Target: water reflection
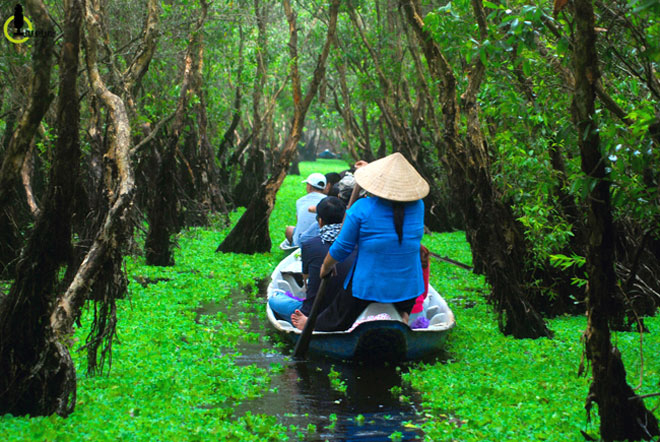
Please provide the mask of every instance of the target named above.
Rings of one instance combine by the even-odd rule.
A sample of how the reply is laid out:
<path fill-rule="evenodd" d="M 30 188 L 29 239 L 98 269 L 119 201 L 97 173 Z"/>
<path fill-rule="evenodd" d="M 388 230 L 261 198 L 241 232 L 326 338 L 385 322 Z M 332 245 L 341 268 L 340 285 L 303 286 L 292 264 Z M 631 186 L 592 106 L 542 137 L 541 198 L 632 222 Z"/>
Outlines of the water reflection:
<path fill-rule="evenodd" d="M 282 424 L 288 427 L 292 425 L 304 431 L 306 441 L 419 441 L 423 440 L 423 433 L 420 428 L 423 420 L 418 394 L 401 381 L 401 374 L 407 371 L 407 365 L 381 364 L 377 365 L 341 363 L 323 359 L 298 362 L 282 354 L 283 350 L 264 351 L 264 343 L 242 344 L 239 350 L 241 354 L 235 361 L 240 365 L 256 365 L 267 370 L 276 365 L 282 366 L 282 370 L 271 373 L 271 391 L 259 398 L 242 403 L 236 409 L 236 416 L 248 412 L 275 415 Z M 338 381 L 339 387 L 331 382 L 331 370 Z M 309 423 L 316 427 L 316 432 L 306 432 Z M 389 437 L 398 432 L 398 436 Z"/>
<path fill-rule="evenodd" d="M 424 421 L 416 405 L 417 396 L 409 387 L 401 385 L 400 372 L 405 371 L 405 367 L 346 364 L 339 364 L 328 361 L 287 362 L 283 356 L 271 355 L 267 357 L 246 354 L 239 358 L 239 363 L 263 365 L 258 359 L 264 358 L 267 366 L 279 358 L 284 367 L 282 372 L 271 375 L 271 386 L 276 392 L 266 393 L 263 397 L 242 403 L 236 411 L 239 416 L 247 411 L 278 416 L 280 422 L 287 426 L 293 425 L 304 430 L 310 423 L 316 426 L 316 433 L 308 434 L 305 440 L 366 441 L 391 441 L 390 436 L 397 432 L 401 433 L 398 440 L 421 441 L 424 435 L 418 427 Z M 332 369 L 338 379 L 346 386 L 345 394 L 332 385 L 329 375 Z"/>
<path fill-rule="evenodd" d="M 232 320 L 240 312 L 249 314 L 247 331 L 260 333 L 260 342 L 244 342 L 239 345 L 236 363 L 240 365 L 255 365 L 270 371 L 274 366 L 282 368 L 271 371 L 271 390 L 259 398 L 242 402 L 235 407 L 235 416 L 241 416 L 247 412 L 277 416 L 279 422 L 288 427 L 293 426 L 304 433 L 304 441 L 357 441 L 390 442 L 394 440 L 407 441 L 423 441 L 423 433 L 420 428 L 423 418 L 418 395 L 408 386 L 401 383 L 401 373 L 408 371 L 406 365 L 381 364 L 377 365 L 340 363 L 322 359 L 299 362 L 284 354 L 291 350 L 275 349 L 271 343 L 278 340 L 262 312 L 264 300 L 247 300 L 237 290 L 221 303 L 203 303 L 196 311 L 198 320 L 203 315 L 225 311 Z M 331 371 L 340 385 L 333 385 L 330 379 Z M 315 426 L 315 431 L 308 431 L 308 424 Z M 227 311 L 226 307 L 233 304 L 236 308 Z M 295 430 L 291 430 L 292 435 L 295 440 Z"/>

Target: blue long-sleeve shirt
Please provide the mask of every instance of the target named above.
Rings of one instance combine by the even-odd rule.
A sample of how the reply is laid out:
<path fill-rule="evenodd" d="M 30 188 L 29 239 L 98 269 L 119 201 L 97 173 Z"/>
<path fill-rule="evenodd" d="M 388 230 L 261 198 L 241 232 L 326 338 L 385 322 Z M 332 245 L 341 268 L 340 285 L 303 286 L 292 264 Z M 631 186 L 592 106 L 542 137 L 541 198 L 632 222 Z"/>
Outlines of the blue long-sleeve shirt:
<path fill-rule="evenodd" d="M 406 203 L 403 227 L 403 239 L 400 245 L 394 226 L 392 206 L 391 202 L 377 197 L 361 198 L 348 210 L 340 233 L 329 250 L 330 255 L 336 260 L 341 262 L 353 251 L 354 247 L 358 246 L 358 254 L 352 270 L 347 277 L 344 285 L 346 289 L 352 277 L 352 293 L 355 298 L 386 303 L 399 302 L 417 297 L 424 292 L 424 284 L 420 258 L 420 245 L 424 229 L 424 206 L 422 200 Z"/>

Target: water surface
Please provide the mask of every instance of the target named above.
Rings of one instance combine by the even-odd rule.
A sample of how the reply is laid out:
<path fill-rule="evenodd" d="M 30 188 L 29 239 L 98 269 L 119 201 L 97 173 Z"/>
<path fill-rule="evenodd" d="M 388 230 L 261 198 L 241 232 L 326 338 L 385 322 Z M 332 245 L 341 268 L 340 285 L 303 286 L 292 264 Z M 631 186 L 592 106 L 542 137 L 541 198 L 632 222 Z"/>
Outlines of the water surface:
<path fill-rule="evenodd" d="M 271 382 L 269 391 L 259 398 L 243 402 L 235 407 L 235 416 L 241 416 L 247 412 L 276 416 L 279 422 L 291 429 L 292 440 L 296 440 L 296 431 L 302 431 L 306 441 L 419 441 L 423 441 L 423 433 L 420 428 L 423 418 L 418 394 L 401 381 L 401 373 L 407 372 L 407 365 L 345 363 L 323 359 L 296 361 L 289 356 L 291 347 L 272 344 L 279 341 L 276 332 L 270 327 L 265 314 L 265 294 L 254 300 L 243 291 L 232 291 L 231 298 L 220 303 L 204 303 L 196 311 L 198 316 L 222 311 L 231 316 L 250 321 L 248 331 L 259 333 L 259 342 L 239 344 L 236 362 L 240 365 L 254 365 L 270 371 Z M 314 425 L 316 430 L 308 431 L 308 424 Z"/>

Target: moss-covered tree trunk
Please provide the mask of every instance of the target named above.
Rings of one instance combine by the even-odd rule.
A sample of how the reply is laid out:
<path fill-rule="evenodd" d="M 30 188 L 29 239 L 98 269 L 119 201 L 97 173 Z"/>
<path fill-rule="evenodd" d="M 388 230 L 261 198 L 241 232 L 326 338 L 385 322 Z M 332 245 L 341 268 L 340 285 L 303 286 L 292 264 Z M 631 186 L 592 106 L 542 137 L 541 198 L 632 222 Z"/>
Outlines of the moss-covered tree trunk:
<path fill-rule="evenodd" d="M 0 413 L 43 415 L 53 414 L 68 415 L 75 405 L 76 384 L 75 367 L 66 346 L 59 342 L 51 326 L 50 317 L 57 294 L 56 287 L 60 267 L 68 260 L 71 249 L 71 221 L 76 178 L 78 174 L 80 156 L 79 131 L 79 103 L 77 89 L 80 35 L 83 12 L 83 1 L 69 0 L 64 3 L 65 15 L 60 70 L 59 96 L 57 107 L 57 125 L 58 137 L 54 149 L 53 161 L 50 172 L 49 186 L 42 210 L 18 264 L 16 277 L 9 294 L 0 305 L 0 405 Z M 31 14 L 47 14 L 44 5 L 38 0 L 33 0 L 28 3 Z"/>
<path fill-rule="evenodd" d="M 283 4 L 289 25 L 289 47 L 291 59 L 291 77 L 293 93 L 294 113 L 289 133 L 283 149 L 275 163 L 271 177 L 261 186 L 237 224 L 215 251 L 241 253 L 254 253 L 270 251 L 272 245 L 269 229 L 269 218 L 275 205 L 276 195 L 285 177 L 301 136 L 306 114 L 310 104 L 325 74 L 325 66 L 336 28 L 340 0 L 333 0 L 330 7 L 328 28 L 324 45 L 318 59 L 317 64 L 306 95 L 302 96 L 298 66 L 298 55 L 296 13 L 292 10 L 290 2 L 286 0 Z"/>
<path fill-rule="evenodd" d="M 606 160 L 601 153 L 598 126 L 594 120 L 596 87 L 599 76 L 594 14 L 592 0 L 575 0 L 575 20 L 576 28 L 574 48 L 575 90 L 572 109 L 577 128 L 583 171 L 593 185 L 588 197 L 588 232 L 586 264 L 588 277 L 587 304 L 588 325 L 585 334 L 586 354 L 591 363 L 593 379 L 587 400 L 587 410 L 596 402 L 601 421 L 600 432 L 604 441 L 650 439 L 660 434 L 656 418 L 645 406 L 643 402 L 626 382 L 626 374 L 619 350 L 612 345 L 608 321 L 614 316 L 616 281 L 614 266 L 614 229 L 612 219 L 610 188 L 611 182 L 606 169 Z"/>

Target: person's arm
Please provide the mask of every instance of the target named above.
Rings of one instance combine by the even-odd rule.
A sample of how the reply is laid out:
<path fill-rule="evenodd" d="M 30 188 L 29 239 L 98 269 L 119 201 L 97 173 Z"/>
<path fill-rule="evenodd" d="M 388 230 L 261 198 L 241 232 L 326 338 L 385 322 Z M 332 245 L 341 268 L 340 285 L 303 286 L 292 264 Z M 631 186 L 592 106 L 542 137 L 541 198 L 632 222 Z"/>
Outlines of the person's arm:
<path fill-rule="evenodd" d="M 329 252 L 328 252 L 322 264 L 320 271 L 320 277 L 323 278 L 332 271 L 333 267 L 339 262 L 332 257 Z"/>
<path fill-rule="evenodd" d="M 309 252 L 306 245 L 302 244 L 300 249 L 301 251 L 302 268 L 303 286 L 306 294 L 308 287 L 307 280 L 309 276 Z"/>

